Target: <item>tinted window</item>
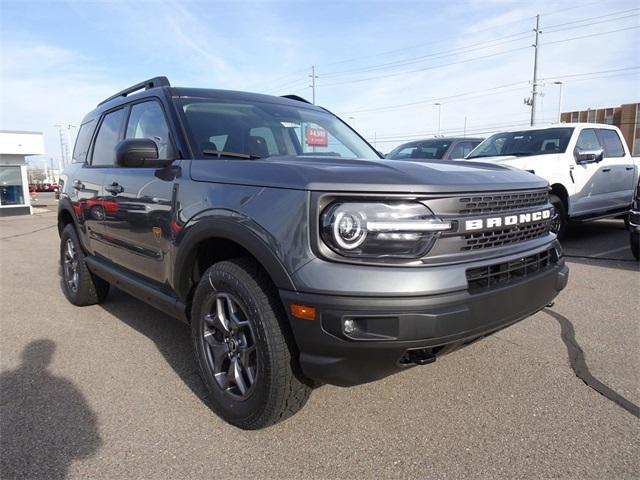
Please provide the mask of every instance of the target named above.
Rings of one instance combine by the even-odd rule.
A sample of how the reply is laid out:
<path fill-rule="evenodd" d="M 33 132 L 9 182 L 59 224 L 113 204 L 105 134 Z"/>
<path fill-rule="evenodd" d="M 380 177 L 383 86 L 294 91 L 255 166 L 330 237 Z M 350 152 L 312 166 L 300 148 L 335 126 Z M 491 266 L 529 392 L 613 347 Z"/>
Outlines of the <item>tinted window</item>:
<path fill-rule="evenodd" d="M 581 150 L 597 150 L 601 148 L 600 144 L 594 129 L 586 129 L 582 130 L 577 140 L 576 147 Z"/>
<path fill-rule="evenodd" d="M 511 155 L 520 156 L 552 154 L 565 152 L 574 128 L 549 128 L 546 129 L 499 133 L 490 137 L 481 143 L 471 154 L 468 158 L 476 158 L 492 156 L 507 156 Z"/>
<path fill-rule="evenodd" d="M 73 163 L 85 163 L 90 144 L 95 125 L 95 120 L 92 120 L 81 125 L 77 136 L 72 159 Z"/>
<path fill-rule="evenodd" d="M 605 129 L 599 129 L 598 133 L 603 144 L 604 152 L 604 157 L 623 157 L 625 153 L 624 148 L 622 144 L 618 134 L 615 130 Z"/>
<path fill-rule="evenodd" d="M 392 159 L 406 160 L 417 159 L 442 159 L 452 142 L 445 140 L 430 140 L 432 141 L 413 142 L 409 144 L 405 144 L 398 147 L 388 154 L 385 158 Z"/>
<path fill-rule="evenodd" d="M 126 138 L 144 138 L 153 140 L 156 144 L 158 148 L 159 159 L 174 159 L 175 157 L 169 134 L 169 129 L 161 105 L 155 101 L 146 102 L 132 105 L 126 133 Z"/>
<path fill-rule="evenodd" d="M 476 141 L 476 142 L 467 141 L 463 142 L 460 142 L 454 146 L 448 159 L 461 159 L 467 156 L 480 142 Z"/>
<path fill-rule="evenodd" d="M 115 147 L 119 140 L 120 132 L 124 117 L 124 109 L 120 109 L 106 115 L 99 128 L 94 146 L 92 160 L 92 165 L 115 165 Z"/>

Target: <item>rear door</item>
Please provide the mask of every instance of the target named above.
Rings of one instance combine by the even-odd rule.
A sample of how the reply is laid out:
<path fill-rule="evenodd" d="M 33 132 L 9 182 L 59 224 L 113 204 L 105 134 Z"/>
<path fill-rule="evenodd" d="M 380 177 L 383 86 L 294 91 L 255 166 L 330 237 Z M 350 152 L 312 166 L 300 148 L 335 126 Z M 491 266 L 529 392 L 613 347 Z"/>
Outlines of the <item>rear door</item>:
<path fill-rule="evenodd" d="M 599 192 L 602 196 L 603 205 L 608 209 L 624 208 L 630 205 L 633 194 L 634 187 L 635 169 L 634 164 L 630 156 L 626 152 L 621 138 L 616 130 L 608 128 L 598 128 L 596 130 L 601 144 L 604 151 L 604 157 L 602 162 L 600 162 L 599 188 Z"/>
<path fill-rule="evenodd" d="M 105 174 L 105 233 L 111 246 L 110 257 L 113 262 L 148 278 L 162 283 L 166 281 L 167 273 L 164 260 L 169 250 L 172 236 L 171 224 L 172 214 L 172 197 L 173 181 L 159 178 L 156 174 L 160 170 L 156 167 L 138 167 L 134 168 L 113 166 Z M 160 102 L 154 99 L 148 99 L 130 106 L 123 138 L 151 138 L 157 145 L 160 159 L 176 159 L 176 152 L 163 108 Z"/>

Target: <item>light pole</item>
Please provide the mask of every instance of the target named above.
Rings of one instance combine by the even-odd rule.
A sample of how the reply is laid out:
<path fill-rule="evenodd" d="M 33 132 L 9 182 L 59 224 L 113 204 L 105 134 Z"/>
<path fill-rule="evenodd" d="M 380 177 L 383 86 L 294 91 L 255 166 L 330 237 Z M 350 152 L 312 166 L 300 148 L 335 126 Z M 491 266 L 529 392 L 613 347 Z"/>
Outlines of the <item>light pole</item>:
<path fill-rule="evenodd" d="M 71 129 L 79 127 L 77 125 L 68 123 L 70 124 L 55 124 L 54 126 L 58 128 L 60 137 L 61 151 L 61 166 L 63 170 L 67 165 L 71 163 Z M 62 133 L 62 129 L 66 129 L 66 144 L 65 146 Z"/>
<path fill-rule="evenodd" d="M 561 121 L 562 106 L 563 100 L 563 82 L 561 81 L 556 81 L 552 83 L 555 85 L 559 85 L 559 91 L 558 110 L 557 123 L 560 123 Z"/>
<path fill-rule="evenodd" d="M 437 136 L 440 137 L 442 136 L 441 128 L 442 126 L 442 104 L 438 102 L 433 104 L 438 107 L 438 131 Z"/>

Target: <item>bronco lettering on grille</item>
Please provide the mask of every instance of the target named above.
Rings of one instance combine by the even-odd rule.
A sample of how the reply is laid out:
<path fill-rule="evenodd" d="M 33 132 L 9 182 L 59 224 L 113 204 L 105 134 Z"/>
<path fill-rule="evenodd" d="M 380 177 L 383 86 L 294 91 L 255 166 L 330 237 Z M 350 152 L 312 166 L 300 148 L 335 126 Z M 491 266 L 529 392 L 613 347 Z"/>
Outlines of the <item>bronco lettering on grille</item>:
<path fill-rule="evenodd" d="M 547 210 L 497 217 L 492 217 L 481 219 L 465 220 L 465 230 L 467 231 L 497 228 L 504 226 L 513 226 L 551 219 L 551 209 L 545 209 Z"/>

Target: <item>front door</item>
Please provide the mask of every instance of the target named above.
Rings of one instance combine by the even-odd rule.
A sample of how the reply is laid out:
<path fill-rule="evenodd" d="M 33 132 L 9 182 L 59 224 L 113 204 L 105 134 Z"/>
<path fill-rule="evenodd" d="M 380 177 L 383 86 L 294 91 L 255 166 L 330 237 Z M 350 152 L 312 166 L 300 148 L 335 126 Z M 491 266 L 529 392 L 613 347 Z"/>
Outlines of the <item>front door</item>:
<path fill-rule="evenodd" d="M 577 216 L 593 212 L 598 210 L 602 201 L 601 185 L 602 181 L 602 174 L 600 162 L 584 163 L 577 163 L 577 151 L 582 150 L 597 150 L 602 148 L 597 135 L 594 129 L 589 128 L 581 131 L 578 137 L 574 151 L 574 163 L 570 165 L 570 169 L 571 176 L 574 182 L 574 191 L 570 196 L 570 215 Z"/>
<path fill-rule="evenodd" d="M 133 168 L 116 166 L 108 170 L 104 178 L 105 198 L 105 234 L 110 246 L 110 258 L 113 262 L 145 277 L 165 284 L 168 275 L 165 258 L 169 251 L 173 234 L 171 226 L 172 216 L 173 178 L 160 174 L 160 169 L 141 167 Z M 154 140 L 158 148 L 159 159 L 172 159 L 176 156 L 164 113 L 161 104 L 153 99 L 131 105 L 124 138 L 146 138 Z"/>

